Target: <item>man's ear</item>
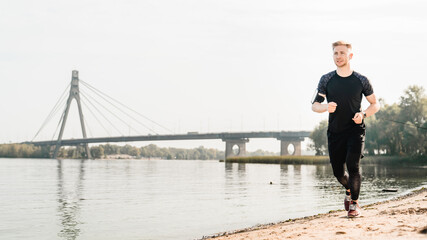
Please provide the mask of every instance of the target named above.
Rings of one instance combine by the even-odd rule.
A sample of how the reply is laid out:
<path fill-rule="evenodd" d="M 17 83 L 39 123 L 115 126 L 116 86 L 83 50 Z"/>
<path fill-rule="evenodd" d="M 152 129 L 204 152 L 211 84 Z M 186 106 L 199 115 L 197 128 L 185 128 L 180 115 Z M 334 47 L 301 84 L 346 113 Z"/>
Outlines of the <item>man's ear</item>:
<path fill-rule="evenodd" d="M 353 56 L 353 53 L 350 53 L 349 56 L 350 61 L 351 60 Z"/>

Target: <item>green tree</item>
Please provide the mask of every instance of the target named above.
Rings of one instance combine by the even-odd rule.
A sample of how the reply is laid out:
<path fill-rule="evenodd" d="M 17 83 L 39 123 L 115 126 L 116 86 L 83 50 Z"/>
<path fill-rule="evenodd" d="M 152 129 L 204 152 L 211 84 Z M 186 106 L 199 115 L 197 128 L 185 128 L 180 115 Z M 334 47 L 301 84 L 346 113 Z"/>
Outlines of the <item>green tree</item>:
<path fill-rule="evenodd" d="M 381 146 L 379 141 L 380 129 L 380 122 L 376 117 L 375 115 L 371 117 L 367 119 L 366 119 L 365 123 L 367 127 L 365 141 L 365 151 L 367 151 L 370 155 L 379 154 L 381 151 Z"/>
<path fill-rule="evenodd" d="M 425 147 L 427 144 L 426 137 L 427 139 L 427 131 L 421 127 L 426 123 L 427 113 L 427 99 L 424 92 L 424 88 L 419 86 L 414 85 L 409 87 L 404 91 L 404 95 L 400 99 L 400 106 L 402 114 L 405 118 L 405 123 L 403 131 L 403 144 L 404 152 L 414 155 L 415 154 L 425 154 Z"/>
<path fill-rule="evenodd" d="M 311 149 L 316 151 L 315 155 L 324 155 L 328 154 L 327 145 L 327 134 L 328 122 L 327 120 L 323 120 L 316 126 L 313 132 L 312 131 L 309 138 L 312 139 L 313 143 L 309 145 L 310 150 Z"/>
<path fill-rule="evenodd" d="M 139 149 L 136 147 L 126 144 L 126 145 L 120 148 L 120 153 L 125 154 L 127 154 L 133 156 L 140 156 L 140 149 Z"/>
<path fill-rule="evenodd" d="M 425 104 L 426 98 L 424 92 L 424 87 L 413 85 L 415 86 L 410 86 L 404 91 L 404 95 L 400 99 L 400 106 L 404 115 L 406 120 L 418 126 L 423 125 L 426 120 L 426 111 L 425 113 L 426 108 Z"/>
<path fill-rule="evenodd" d="M 403 125 L 399 123 L 405 121 L 401 113 L 401 108 L 397 104 L 389 105 L 385 104 L 381 109 L 376 115 L 376 116 L 379 121 L 376 131 L 378 132 L 378 144 L 380 144 L 383 152 L 390 155 L 396 155 L 401 153 L 402 151 Z"/>
<path fill-rule="evenodd" d="M 75 156 L 75 152 L 76 152 L 75 148 L 71 148 L 71 147 L 67 149 L 66 152 L 66 156 L 63 156 L 69 158 L 74 158 Z"/>
<path fill-rule="evenodd" d="M 107 145 L 102 145 L 104 149 L 104 154 L 107 155 L 119 154 L 120 153 L 119 149 L 117 145 L 105 144 Z"/>
<path fill-rule="evenodd" d="M 102 145 L 98 146 L 94 146 L 90 148 L 91 156 L 94 158 L 98 158 L 98 159 L 103 157 L 104 155 L 104 149 Z"/>

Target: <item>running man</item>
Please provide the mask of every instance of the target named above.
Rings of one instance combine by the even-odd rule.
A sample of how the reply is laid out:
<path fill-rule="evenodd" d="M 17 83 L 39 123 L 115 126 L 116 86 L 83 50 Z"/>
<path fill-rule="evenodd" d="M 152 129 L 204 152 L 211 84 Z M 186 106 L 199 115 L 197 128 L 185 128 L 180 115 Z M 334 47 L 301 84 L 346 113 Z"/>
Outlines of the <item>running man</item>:
<path fill-rule="evenodd" d="M 361 213 L 358 201 L 361 183 L 361 176 L 359 168 L 360 159 L 363 158 L 363 153 L 365 137 L 365 126 L 364 119 L 374 114 L 379 110 L 380 106 L 377 100 L 370 82 L 366 77 L 352 70 L 350 66 L 350 61 L 353 56 L 351 43 L 343 41 L 337 41 L 332 44 L 333 54 L 333 59 L 337 69 L 322 76 L 317 87 L 317 93 L 312 104 L 312 111 L 320 113 L 329 112 L 328 130 L 327 132 L 330 161 L 334 175 L 337 179 L 346 189 L 346 194 L 344 202 L 345 208 L 348 213 L 348 217 L 360 217 Z M 361 107 L 362 93 L 370 104 L 366 110 L 362 111 Z M 326 97 L 327 103 L 322 104 Z M 345 164 L 347 168 L 347 173 L 345 170 Z"/>

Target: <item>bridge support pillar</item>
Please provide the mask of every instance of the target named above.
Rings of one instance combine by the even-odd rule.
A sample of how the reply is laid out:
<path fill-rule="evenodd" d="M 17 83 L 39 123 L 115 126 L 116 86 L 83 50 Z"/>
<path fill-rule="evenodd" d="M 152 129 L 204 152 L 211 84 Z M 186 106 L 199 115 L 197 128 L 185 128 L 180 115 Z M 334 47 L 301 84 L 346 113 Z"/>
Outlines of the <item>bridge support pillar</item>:
<path fill-rule="evenodd" d="M 242 139 L 224 139 L 222 140 L 226 142 L 225 159 L 227 159 L 228 157 L 241 156 L 245 156 L 246 154 L 246 143 L 249 142 L 249 139 L 245 138 Z"/>
<path fill-rule="evenodd" d="M 59 133 L 58 138 L 53 155 L 53 158 L 57 158 L 59 150 L 61 146 L 61 143 L 64 130 L 70 108 L 71 103 L 73 99 L 75 99 L 77 103 L 78 107 L 81 126 L 83 137 L 85 139 L 87 138 L 84 119 L 82 109 L 80 98 L 79 89 L 79 82 L 78 71 L 73 69 L 72 73 L 72 77 L 69 97 L 67 101 L 67 103 L 65 111 L 62 119 L 60 120 L 62 121 L 61 128 Z M 87 143 L 83 144 L 86 152 L 86 157 L 90 159 L 91 157 L 90 151 L 89 147 Z"/>
<path fill-rule="evenodd" d="M 305 139 L 301 138 L 284 138 L 280 139 L 277 139 L 281 141 L 281 156 L 292 155 L 300 156 L 302 154 L 301 149 L 301 142 Z M 294 152 L 289 152 L 288 148 L 289 148 L 290 145 L 292 145 L 294 150 L 292 151 Z"/>

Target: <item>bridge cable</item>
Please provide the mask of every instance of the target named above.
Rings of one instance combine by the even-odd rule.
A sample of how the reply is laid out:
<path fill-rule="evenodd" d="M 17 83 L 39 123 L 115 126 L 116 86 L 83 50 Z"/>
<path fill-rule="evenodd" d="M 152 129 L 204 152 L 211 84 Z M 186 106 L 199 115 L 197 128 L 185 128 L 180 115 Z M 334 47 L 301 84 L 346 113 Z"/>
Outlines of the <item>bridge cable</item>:
<path fill-rule="evenodd" d="M 119 120 L 126 125 L 128 125 L 125 120 L 124 120 L 118 116 L 113 112 L 111 111 L 103 105 L 100 103 L 94 98 L 90 95 L 85 95 L 87 100 L 88 99 L 90 98 L 94 101 L 107 111 Z M 139 132 L 135 129 L 129 126 L 131 128 L 136 132 L 138 133 Z M 117 130 L 123 135 L 125 134 L 121 133 L 116 127 L 116 131 Z"/>
<path fill-rule="evenodd" d="M 85 122 L 86 125 L 85 125 L 88 130 L 90 134 L 90 138 L 91 137 L 93 138 L 94 136 L 92 132 L 90 127 L 88 126 L 87 121 L 87 116 L 89 115 L 86 115 Z M 82 101 L 82 105 L 86 108 L 84 109 L 88 109 L 89 112 L 93 115 L 93 114 L 90 108 L 86 105 L 84 101 Z"/>
<path fill-rule="evenodd" d="M 119 120 L 125 124 L 126 125 L 128 125 L 126 122 L 114 113 L 104 106 L 91 96 L 90 95 L 86 95 L 97 103 L 107 111 L 114 116 Z M 130 129 L 131 127 L 134 131 L 138 133 L 138 131 L 129 125 L 129 127 Z"/>
<path fill-rule="evenodd" d="M 55 111 L 55 112 L 53 115 L 52 113 L 51 119 L 54 115 L 55 114 L 56 114 L 56 112 L 60 109 L 59 107 L 60 105 L 58 105 L 58 107 Z M 61 106 L 62 105 L 66 104 L 65 101 L 66 103 L 66 98 L 63 98 L 65 99 L 61 102 Z"/>
<path fill-rule="evenodd" d="M 65 108 L 58 123 L 54 133 L 52 137 L 52 142 L 55 137 L 57 131 L 65 115 L 66 109 L 66 105 Z"/>
<path fill-rule="evenodd" d="M 91 137 L 93 137 L 93 134 L 90 127 L 89 126 L 86 118 L 83 118 L 83 120 L 85 124 L 85 129 L 87 129 Z M 82 100 L 81 103 L 86 106 L 84 102 Z M 83 114 L 82 112 L 83 116 L 84 116 L 84 112 Z M 83 112 L 83 108 L 82 111 Z"/>
<path fill-rule="evenodd" d="M 54 106 L 45 120 L 42 124 L 42 125 L 39 129 L 35 135 L 32 139 L 31 142 L 35 141 L 34 140 L 46 125 L 49 122 L 59 109 L 62 104 L 63 106 L 63 100 L 64 102 L 66 98 L 63 97 L 67 95 L 64 93 L 66 93 L 70 86 L 70 84 L 69 83 Z"/>
<path fill-rule="evenodd" d="M 68 89 L 68 87 L 67 87 L 59 100 L 58 100 L 56 104 L 38 131 L 31 141 L 33 141 L 43 129 L 50 121 L 60 108 L 61 105 L 62 107 L 66 100 L 66 94 L 64 94 Z"/>
<path fill-rule="evenodd" d="M 102 127 L 105 131 L 106 131 L 107 135 L 111 137 L 111 135 L 109 131 L 102 123 L 96 115 L 89 106 L 90 105 L 87 105 L 83 100 L 82 102 L 92 115 Z M 82 93 L 82 97 L 91 104 L 94 104 L 92 103 L 91 103 L 89 99 L 87 99 Z M 98 109 L 95 110 L 99 111 Z"/>
<path fill-rule="evenodd" d="M 150 131 L 156 134 L 158 134 L 158 133 L 141 122 L 126 112 L 122 110 L 122 109 L 118 107 L 114 104 L 112 103 L 107 99 L 98 93 L 93 90 L 89 88 L 88 89 L 90 90 L 100 97 L 108 103 L 110 104 L 118 110 L 132 119 L 136 122 L 138 123 Z M 127 125 L 129 124 L 124 123 Z"/>
<path fill-rule="evenodd" d="M 118 107 L 113 103 L 98 93 L 94 91 L 89 88 L 88 89 L 92 91 L 110 104 L 118 110 L 132 119 L 137 123 L 138 123 L 150 131 L 158 135 L 158 133 L 134 117 L 132 116 L 128 113 L 124 111 L 120 108 Z"/>
<path fill-rule="evenodd" d="M 90 95 L 86 95 L 91 98 L 93 99 L 91 100 L 93 100 L 106 110 L 113 115 L 124 124 L 130 128 L 128 129 L 132 129 L 135 132 L 140 135 L 142 135 L 138 130 L 132 127 L 131 126 L 131 125 L 111 111 L 102 104 L 99 102 L 94 98 Z M 113 106 L 117 108 L 117 107 L 113 105 Z M 124 135 L 123 133 L 122 135 Z"/>
<path fill-rule="evenodd" d="M 110 123 L 110 124 L 119 134 L 124 135 L 105 115 L 90 101 L 88 97 L 87 98 L 84 92 L 81 92 L 83 98 L 87 101 L 88 101 L 88 103 L 92 105 L 92 106 L 106 121 Z M 109 132 L 107 129 L 107 134 L 109 134 Z"/>
<path fill-rule="evenodd" d="M 174 132 L 156 122 L 147 117 L 140 113 L 128 107 L 122 103 L 106 94 L 99 90 L 82 80 L 80 80 L 85 86 L 91 89 L 95 92 L 96 91 L 103 95 L 104 95 L 122 106 L 131 111 L 142 117 L 151 122 L 162 128 L 167 131 L 171 133 L 175 133 Z"/>
<path fill-rule="evenodd" d="M 107 135 L 111 137 L 111 136 L 106 128 L 94 113 L 90 107 L 88 107 L 90 106 L 86 104 L 85 101 L 89 101 L 84 97 L 87 100 L 83 101 L 82 100 L 82 105 L 83 103 L 84 107 L 88 109 L 88 110 L 95 119 L 97 120 L 98 124 L 102 126 L 107 133 Z M 94 135 L 91 136 L 94 137 Z"/>
<path fill-rule="evenodd" d="M 143 123 L 134 117 L 132 116 L 128 113 L 124 111 L 120 108 L 115 105 L 106 99 L 102 96 L 98 94 L 95 92 L 93 92 L 102 98 L 118 110 L 133 120 L 137 123 L 139 124 L 150 131 L 158 135 L 158 133 L 154 130 Z"/>

